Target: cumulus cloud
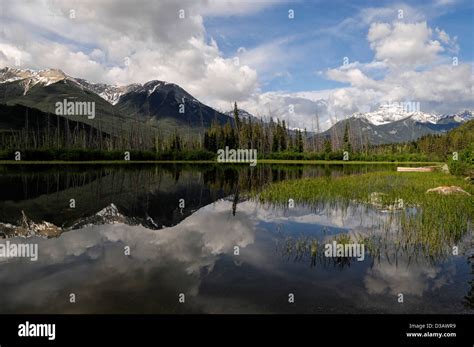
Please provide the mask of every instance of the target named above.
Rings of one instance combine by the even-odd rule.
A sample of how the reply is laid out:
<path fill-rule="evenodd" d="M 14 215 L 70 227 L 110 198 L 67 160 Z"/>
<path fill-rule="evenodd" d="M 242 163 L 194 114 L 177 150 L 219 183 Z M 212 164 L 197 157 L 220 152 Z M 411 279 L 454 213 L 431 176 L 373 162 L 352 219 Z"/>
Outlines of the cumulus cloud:
<path fill-rule="evenodd" d="M 269 92 L 257 94 L 240 104 L 240 107 L 257 116 L 262 116 L 268 120 L 271 118 L 275 120 L 277 119 L 284 120 L 290 128 L 307 129 L 307 131 L 317 130 L 317 117 L 318 115 L 321 127 L 327 119 L 327 104 L 324 99 L 328 94 L 324 91 L 313 92 L 301 93 Z"/>
<path fill-rule="evenodd" d="M 13 66 L 20 61 L 20 67 L 37 69 L 48 68 L 60 68 L 68 74 L 95 82 L 103 82 L 115 84 L 141 83 L 154 79 L 169 81 L 179 84 L 202 101 L 217 105 L 245 99 L 258 88 L 257 71 L 243 64 L 236 64 L 233 59 L 225 58 L 214 40 L 208 37 L 203 22 L 203 15 L 213 16 L 252 13 L 272 4 L 272 2 L 246 3 L 242 6 L 235 1 L 170 1 L 143 1 L 139 3 L 124 1 L 119 2 L 86 0 L 80 2 L 62 1 L 28 2 L 22 1 L 0 5 L 6 9 L 3 15 L 6 24 L 0 32 L 0 66 Z"/>
<path fill-rule="evenodd" d="M 425 292 L 433 289 L 433 287 L 441 287 L 446 284 L 446 278 L 439 280 L 441 268 L 425 264 L 419 264 L 407 266 L 405 261 L 397 265 L 385 261 L 375 265 L 374 267 L 368 270 L 364 280 L 365 286 L 369 294 L 376 294 L 389 293 L 393 295 L 398 295 L 398 293 L 408 294 L 416 296 L 422 296 Z"/>
<path fill-rule="evenodd" d="M 420 103 L 421 111 L 432 113 L 451 113 L 474 107 L 472 87 L 474 81 L 471 64 L 467 62 L 456 62 L 454 58 L 459 51 L 456 37 L 452 37 L 440 27 L 433 29 L 429 27 L 423 15 L 408 7 L 401 7 L 405 17 L 411 21 L 392 19 L 397 16 L 393 9 L 377 9 L 371 8 L 363 10 L 356 16 L 359 25 L 367 25 L 366 39 L 373 53 L 373 60 L 367 63 L 356 61 L 322 71 L 317 71 L 317 76 L 324 76 L 329 80 L 345 84 L 348 86 L 318 93 L 309 91 L 304 95 L 300 93 L 275 92 L 267 93 L 251 98 L 243 105 L 256 114 L 271 114 L 282 119 L 290 119 L 294 127 L 313 129 L 315 114 L 319 114 L 321 130 L 325 130 L 339 120 L 350 116 L 356 112 L 368 112 L 387 102 L 415 101 Z M 340 29 L 353 24 L 351 20 L 345 20 L 337 27 Z M 287 111 L 290 105 L 294 105 L 295 113 L 291 114 Z M 308 95 L 318 95 L 319 99 L 308 97 Z M 270 51 L 277 48 L 269 46 Z"/>
<path fill-rule="evenodd" d="M 432 30 L 428 27 L 426 22 L 414 23 L 407 23 L 397 22 L 392 25 L 385 23 L 375 23 L 370 26 L 367 37 L 371 47 L 375 53 L 375 58 L 380 61 L 385 61 L 389 64 L 397 66 L 403 65 L 413 67 L 432 62 L 444 49 L 439 41 L 432 39 Z"/>
<path fill-rule="evenodd" d="M 335 113 L 339 112 L 346 115 L 356 112 L 365 112 L 372 109 L 385 102 L 402 101 L 416 101 L 420 103 L 421 110 L 425 112 L 446 113 L 456 112 L 474 106 L 472 90 L 473 80 L 472 65 L 467 63 L 454 64 L 452 58 L 443 54 L 447 49 L 451 52 L 458 50 L 455 39 L 451 39 L 447 33 L 437 27 L 435 32 L 440 41 L 433 39 L 434 34 L 426 22 L 412 23 L 397 22 L 393 24 L 385 23 L 373 23 L 368 30 L 367 38 L 374 53 L 375 60 L 366 64 L 358 62 L 327 70 L 325 75 L 332 80 L 349 84 L 349 87 L 336 90 L 329 96 L 328 101 L 329 109 Z M 376 70 L 381 77 L 377 78 L 371 77 Z M 445 50 L 443 44 L 450 46 Z"/>
<path fill-rule="evenodd" d="M 319 75 L 347 86 L 328 90 L 291 93 L 284 91 L 260 92 L 263 87 L 279 78 L 291 83 L 296 77 L 289 72 L 297 62 L 306 63 L 305 56 L 312 52 L 305 45 L 291 50 L 293 40 L 299 41 L 302 34 L 277 38 L 254 47 L 240 47 L 232 57 L 223 55 L 216 41 L 206 33 L 204 18 L 210 16 L 238 16 L 253 14 L 281 1 L 245 2 L 235 0 L 161 1 L 121 2 L 87 0 L 76 2 L 63 0 L 39 2 L 8 2 L 0 0 L 3 11 L 0 33 L 0 66 L 13 66 L 20 62 L 20 68 L 60 68 L 70 75 L 85 78 L 91 81 L 116 84 L 141 83 L 154 79 L 170 81 L 178 84 L 202 101 L 222 111 L 230 110 L 233 101 L 237 101 L 240 107 L 256 115 L 285 119 L 293 128 L 316 129 L 315 115 L 320 117 L 320 131 L 330 126 L 336 121 L 354 113 L 368 111 L 385 102 L 419 101 L 422 111 L 438 113 L 454 112 L 473 107 L 472 86 L 473 82 L 472 65 L 461 61 L 453 65 L 453 58 L 459 51 L 457 40 L 441 27 L 430 28 L 423 12 L 405 5 L 394 8 L 363 8 L 352 18 L 345 19 L 333 28 L 325 28 L 321 33 L 328 37 L 336 38 L 353 27 L 366 28 L 366 40 L 374 55 L 369 62 L 356 62 L 319 71 Z M 400 9 L 404 18 L 398 18 Z"/>

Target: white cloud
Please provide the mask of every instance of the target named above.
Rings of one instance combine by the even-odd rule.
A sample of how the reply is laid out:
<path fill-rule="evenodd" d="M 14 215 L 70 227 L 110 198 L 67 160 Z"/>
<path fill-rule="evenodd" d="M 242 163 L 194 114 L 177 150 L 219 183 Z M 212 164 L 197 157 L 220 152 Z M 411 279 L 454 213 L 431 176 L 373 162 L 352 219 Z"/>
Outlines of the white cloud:
<path fill-rule="evenodd" d="M 457 66 L 451 65 L 452 53 L 460 51 L 456 39 L 440 28 L 430 29 L 422 11 L 405 5 L 391 8 L 367 8 L 333 28 L 328 28 L 325 35 L 334 35 L 338 31 L 349 32 L 354 24 L 360 29 L 367 27 L 367 40 L 373 52 L 373 60 L 367 63 L 357 61 L 338 67 L 329 68 L 319 75 L 349 86 L 331 90 L 290 93 L 283 91 L 260 93 L 260 87 L 281 78 L 292 82 L 296 77 L 289 72 L 296 62 L 306 63 L 305 57 L 312 52 L 307 46 L 292 47 L 293 42 L 301 38 L 300 34 L 272 40 L 256 47 L 240 47 L 234 54 L 240 61 L 224 57 L 216 42 L 207 35 L 203 16 L 226 16 L 252 14 L 280 1 L 240 2 L 236 0 L 180 1 L 145 1 L 138 6 L 131 2 L 94 1 L 16 2 L 6 4 L 6 0 L 0 0 L 4 10 L 4 25 L 0 33 L 0 66 L 15 65 L 15 58 L 20 57 L 22 66 L 28 68 L 60 68 L 70 75 L 98 82 L 124 84 L 158 79 L 176 83 L 204 102 L 223 111 L 229 110 L 233 101 L 239 102 L 239 106 L 256 115 L 279 117 L 286 120 L 292 127 L 312 129 L 315 125 L 315 113 L 319 115 L 321 128 L 327 128 L 336 117 L 340 119 L 358 111 L 366 111 L 383 102 L 404 100 L 419 101 L 424 112 L 455 112 L 473 106 L 472 87 L 472 65 L 462 62 Z M 75 11 L 76 19 L 69 19 L 70 9 Z M 185 19 L 179 19 L 179 10 L 185 10 Z M 399 9 L 403 10 L 403 21 L 397 17 Z M 295 112 L 288 112 L 291 104 Z"/>
<path fill-rule="evenodd" d="M 328 129 L 334 122 L 357 112 L 367 112 L 386 102 L 405 101 L 420 101 L 421 112 L 448 113 L 474 107 L 472 86 L 474 81 L 471 64 L 461 62 L 457 65 L 452 64 L 452 58 L 445 53 L 458 50 L 455 38 L 451 38 L 448 33 L 438 28 L 433 31 L 424 20 L 418 23 L 395 21 L 391 23 L 372 23 L 368 30 L 367 39 L 374 53 L 374 60 L 368 63 L 362 63 L 357 61 L 334 68 L 327 69 L 324 74 L 328 79 L 349 85 L 348 87 L 338 88 L 320 93 L 309 91 L 305 93 L 270 92 L 255 96 L 241 106 L 256 114 L 271 115 L 289 121 L 293 127 L 313 129 L 315 114 L 319 113 L 321 129 Z M 379 18 L 388 15 L 389 11 L 374 11 L 364 12 L 369 18 Z M 294 105 L 295 113 L 291 115 L 288 111 L 289 105 Z"/>
<path fill-rule="evenodd" d="M 361 70 L 357 69 L 331 69 L 327 71 L 327 76 L 331 79 L 340 82 L 349 83 L 356 87 L 368 87 L 375 86 L 376 82 L 365 75 Z"/>
<path fill-rule="evenodd" d="M 415 264 L 408 267 L 405 260 L 402 264 L 393 264 L 383 261 L 375 266 L 367 272 L 364 280 L 365 286 L 369 294 L 379 294 L 388 293 L 396 296 L 400 293 L 412 295 L 420 297 L 426 292 L 433 289 L 434 286 L 440 287 L 445 284 L 446 279 L 442 279 L 443 282 L 436 281 L 440 276 L 441 268 L 425 264 Z"/>
<path fill-rule="evenodd" d="M 138 5 L 133 2 L 91 1 L 18 2 L 3 4 L 7 0 L 0 0 L 7 11 L 3 14 L 9 24 L 0 33 L 0 65 L 14 66 L 16 57 L 21 57 L 21 67 L 38 69 L 47 68 L 60 68 L 68 74 L 95 82 L 103 82 L 116 84 L 141 83 L 154 79 L 164 80 L 179 84 L 199 99 L 217 106 L 237 100 L 245 99 L 258 89 L 257 71 L 242 63 L 236 67 L 233 59 L 224 58 L 215 41 L 208 38 L 203 22 L 203 15 L 226 15 L 253 13 L 273 4 L 273 1 L 240 4 L 236 1 L 170 1 L 144 1 Z M 75 10 L 75 19 L 70 18 L 70 10 Z M 183 9 L 184 18 L 179 17 Z"/>
<path fill-rule="evenodd" d="M 318 91 L 320 92 L 307 93 L 268 92 L 254 95 L 253 97 L 241 103 L 240 107 L 255 115 L 267 117 L 267 121 L 271 117 L 276 120 L 276 118 L 283 120 L 292 128 L 306 129 L 309 131 L 316 130 L 316 115 L 320 116 L 320 121 L 321 129 L 328 116 L 326 101 L 322 99 L 328 95 L 325 91 Z"/>
<path fill-rule="evenodd" d="M 384 61 L 391 65 L 398 66 L 406 66 L 415 67 L 433 62 L 439 53 L 444 50 L 440 42 L 436 40 L 432 40 L 432 30 L 428 27 L 426 22 L 412 23 L 414 24 L 398 22 L 392 25 L 385 23 L 375 23 L 370 26 L 367 37 L 371 47 L 375 53 L 375 58 L 380 61 Z"/>

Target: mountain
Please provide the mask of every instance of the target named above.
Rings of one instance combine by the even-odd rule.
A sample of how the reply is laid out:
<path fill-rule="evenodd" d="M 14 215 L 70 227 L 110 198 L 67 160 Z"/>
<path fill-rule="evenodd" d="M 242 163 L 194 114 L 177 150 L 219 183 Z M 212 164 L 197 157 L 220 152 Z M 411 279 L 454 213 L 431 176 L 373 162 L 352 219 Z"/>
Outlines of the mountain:
<path fill-rule="evenodd" d="M 231 121 L 230 117 L 200 102 L 178 85 L 157 80 L 153 80 L 141 85 L 135 85 L 125 93 L 119 97 L 116 107 L 120 112 L 139 117 L 143 120 L 148 121 L 152 124 L 165 120 L 171 121 L 185 126 L 206 128 L 210 126 L 214 120 L 221 124 Z"/>
<path fill-rule="evenodd" d="M 115 135 L 132 128 L 141 133 L 147 133 L 157 130 L 164 134 L 171 133 L 176 129 L 181 132 L 195 131 L 209 126 L 214 119 L 221 124 L 232 121 L 231 117 L 217 111 L 199 101 L 176 84 L 155 80 L 142 84 L 132 84 L 124 86 L 117 86 L 100 83 L 92 83 L 86 80 L 69 76 L 60 70 L 54 69 L 38 70 L 25 70 L 6 67 L 0 70 L 0 104 L 13 105 L 21 105 L 37 109 L 46 113 L 54 113 L 56 102 L 65 100 L 89 101 L 95 103 L 96 113 L 96 119 L 89 119 L 81 115 L 73 116 L 69 115 L 63 116 L 71 120 L 84 123 L 96 128 L 100 131 Z"/>
<path fill-rule="evenodd" d="M 440 117 L 434 114 L 419 112 L 421 111 L 410 111 L 405 108 L 402 104 L 394 103 L 396 104 L 384 104 L 380 105 L 378 109 L 374 112 L 362 113 L 358 113 L 353 115 L 353 117 L 358 118 L 364 119 L 374 125 L 382 125 L 410 118 L 414 121 L 422 123 L 429 123 L 436 124 Z"/>
<path fill-rule="evenodd" d="M 46 114 L 55 114 L 55 104 L 64 100 L 94 102 L 96 116 L 93 120 L 83 115 L 68 115 L 60 116 L 78 125 L 83 124 L 99 133 L 105 133 L 115 138 L 124 137 L 139 144 L 155 145 L 155 133 L 169 135 L 176 130 L 183 135 L 190 136 L 200 134 L 215 121 L 221 124 L 234 123 L 232 111 L 222 113 L 202 103 L 178 85 L 164 81 L 154 80 L 141 84 L 137 83 L 124 86 L 109 85 L 104 83 L 93 83 L 84 79 L 72 77 L 57 69 L 33 70 L 24 70 L 6 67 L 0 70 L 0 105 L 12 106 L 21 105 L 31 109 L 36 109 Z M 473 118 L 472 111 L 467 110 L 456 114 L 439 115 L 417 111 L 409 112 L 400 104 L 381 105 L 377 110 L 366 113 L 357 113 L 348 118 L 337 123 L 322 135 L 327 136 L 343 136 L 346 124 L 350 124 L 351 136 L 355 142 L 377 144 L 412 141 L 426 134 L 443 133 Z M 0 114 L 0 130 L 18 129 L 25 116 L 20 115 L 21 121 L 12 119 L 13 115 L 10 108 L 5 115 Z M 258 118 L 243 110 L 239 110 L 241 117 L 258 121 Z"/>
<path fill-rule="evenodd" d="M 80 85 L 89 90 L 93 92 L 101 97 L 109 103 L 113 105 L 117 104 L 121 96 L 127 93 L 132 90 L 140 88 L 142 86 L 139 84 L 134 84 L 123 86 L 118 86 L 110 85 L 102 83 L 91 83 L 84 79 L 77 78 L 76 80 Z"/>
<path fill-rule="evenodd" d="M 376 145 L 380 144 L 406 142 L 413 141 L 427 134 L 439 134 L 444 133 L 474 118 L 472 111 L 464 111 L 458 114 L 442 115 L 438 115 L 420 112 L 408 112 L 398 106 L 390 106 L 382 105 L 379 109 L 373 112 L 363 113 L 356 113 L 349 118 L 338 122 L 322 134 L 327 137 L 335 136 L 342 139 L 347 124 L 350 130 L 353 141 L 360 144 L 368 143 Z"/>
<path fill-rule="evenodd" d="M 241 109 L 240 109 L 238 110 L 240 119 L 247 119 L 245 120 L 251 119 L 252 122 L 256 122 L 261 120 L 245 110 Z M 234 118 L 234 111 L 232 110 L 228 111 L 223 113 L 230 117 Z"/>
<path fill-rule="evenodd" d="M 116 135 L 120 133 L 122 128 L 130 127 L 134 121 L 130 116 L 119 113 L 115 110 L 114 106 L 75 79 L 65 74 L 59 70 L 45 70 L 37 71 L 6 68 L 0 70 L 0 104 L 11 106 L 16 105 L 20 105 L 39 110 L 45 113 L 55 114 L 57 102 L 61 102 L 65 99 L 70 101 L 93 102 L 95 110 L 95 118 L 91 119 L 83 115 L 69 115 L 59 116 L 77 122 L 84 123 L 91 127 L 98 129 L 98 131 Z"/>
<path fill-rule="evenodd" d="M 440 118 L 437 124 L 461 123 L 465 123 L 473 119 L 474 119 L 473 111 L 465 110 L 456 114 L 447 114 L 440 116 Z"/>

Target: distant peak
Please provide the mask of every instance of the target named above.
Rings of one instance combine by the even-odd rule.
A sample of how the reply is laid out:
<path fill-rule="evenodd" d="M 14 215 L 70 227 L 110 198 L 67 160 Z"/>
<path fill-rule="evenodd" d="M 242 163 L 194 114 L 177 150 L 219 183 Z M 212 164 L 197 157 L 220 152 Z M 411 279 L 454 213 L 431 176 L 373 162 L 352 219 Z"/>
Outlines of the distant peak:
<path fill-rule="evenodd" d="M 377 110 L 365 113 L 356 113 L 351 116 L 355 118 L 362 118 L 375 125 L 379 125 L 386 124 L 397 121 L 410 118 L 415 121 L 423 123 L 436 123 L 440 118 L 438 115 L 421 112 L 418 108 L 418 104 L 404 103 L 389 103 L 380 105 Z"/>
<path fill-rule="evenodd" d="M 26 80 L 24 93 L 26 94 L 29 89 L 32 86 L 39 83 L 44 85 L 48 85 L 66 79 L 72 79 L 61 70 L 59 69 L 45 69 L 39 70 L 25 69 L 21 69 L 6 67 L 0 70 L 0 83 L 4 83 L 11 82 L 19 80 Z"/>

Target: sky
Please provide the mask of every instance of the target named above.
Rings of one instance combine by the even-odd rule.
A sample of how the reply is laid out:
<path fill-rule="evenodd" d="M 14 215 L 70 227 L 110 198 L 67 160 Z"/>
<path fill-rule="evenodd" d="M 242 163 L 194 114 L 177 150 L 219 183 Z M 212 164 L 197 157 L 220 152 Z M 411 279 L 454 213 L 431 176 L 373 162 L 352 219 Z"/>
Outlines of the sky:
<path fill-rule="evenodd" d="M 331 124 L 356 112 L 367 112 L 387 103 L 418 102 L 423 113 L 454 113 L 473 108 L 474 16 L 474 2 L 467 0 L 400 1 L 282 0 L 140 0 L 136 1 L 78 0 L 0 0 L 0 66 L 36 69 L 57 68 L 74 77 L 84 78 L 90 81 L 122 85 L 158 79 L 178 84 L 204 103 L 224 112 L 230 110 L 235 100 L 241 108 L 257 116 L 282 118 L 293 128 L 314 130 L 318 114 L 321 130 L 328 128 Z"/>

